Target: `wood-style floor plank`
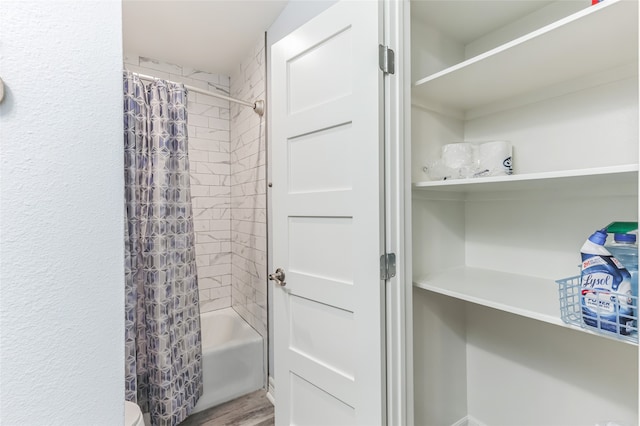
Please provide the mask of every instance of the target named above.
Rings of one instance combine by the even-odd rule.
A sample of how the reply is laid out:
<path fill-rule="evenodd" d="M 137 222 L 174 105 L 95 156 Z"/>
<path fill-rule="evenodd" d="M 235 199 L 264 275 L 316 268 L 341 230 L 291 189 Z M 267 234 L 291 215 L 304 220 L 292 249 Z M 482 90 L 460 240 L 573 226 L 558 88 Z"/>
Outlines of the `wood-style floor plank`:
<path fill-rule="evenodd" d="M 264 390 L 259 390 L 231 401 L 195 414 L 190 416 L 181 423 L 180 426 L 274 426 L 274 407 L 268 399 Z"/>

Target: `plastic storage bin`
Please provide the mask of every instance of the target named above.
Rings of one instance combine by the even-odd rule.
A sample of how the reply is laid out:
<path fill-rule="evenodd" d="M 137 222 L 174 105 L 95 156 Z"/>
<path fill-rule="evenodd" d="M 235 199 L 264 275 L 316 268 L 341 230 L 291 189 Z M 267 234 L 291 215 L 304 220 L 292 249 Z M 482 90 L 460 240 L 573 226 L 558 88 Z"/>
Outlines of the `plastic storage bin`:
<path fill-rule="evenodd" d="M 581 305 L 581 295 L 582 291 L 581 282 L 581 276 L 577 276 L 561 279 L 556 281 L 559 286 L 559 298 L 561 318 L 564 322 L 607 337 L 622 340 L 638 344 L 638 298 L 635 296 L 631 296 L 632 302 L 635 308 L 631 316 L 627 315 L 625 317 L 633 320 L 633 325 L 629 331 L 629 335 L 624 335 L 619 333 L 604 330 L 600 327 L 594 327 L 586 325 L 583 319 L 583 315 Z M 601 321 L 606 321 L 597 316 L 598 326 Z M 620 294 L 619 296 L 626 298 L 630 296 Z M 613 296 L 618 296 L 616 293 L 612 293 Z M 612 321 L 611 324 L 616 324 Z"/>

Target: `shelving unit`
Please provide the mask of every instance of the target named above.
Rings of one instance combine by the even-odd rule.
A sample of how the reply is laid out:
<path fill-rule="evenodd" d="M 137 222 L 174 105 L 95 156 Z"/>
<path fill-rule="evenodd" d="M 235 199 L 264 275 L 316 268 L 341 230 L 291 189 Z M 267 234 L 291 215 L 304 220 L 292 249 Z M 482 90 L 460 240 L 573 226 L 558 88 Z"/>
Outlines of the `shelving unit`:
<path fill-rule="evenodd" d="M 587 328 L 570 325 L 562 321 L 559 306 L 556 302 L 558 298 L 558 284 L 552 280 L 529 276 L 469 267 L 460 267 L 451 269 L 432 277 L 418 277 L 413 281 L 415 287 L 451 297 L 457 299 L 521 316 L 527 318 L 599 336 L 637 346 L 637 343 L 593 331 Z"/>
<path fill-rule="evenodd" d="M 414 85 L 413 98 L 424 99 L 464 111 L 591 74 L 599 73 L 618 66 L 637 61 L 638 55 L 637 45 L 628 41 L 637 37 L 637 5 L 630 1 L 610 0 L 581 11 L 444 70 L 420 79 Z"/>
<path fill-rule="evenodd" d="M 560 316 L 559 306 L 549 302 L 558 299 L 557 285 L 552 281 L 529 276 L 506 273 L 478 268 L 461 267 L 448 270 L 433 277 L 416 278 L 413 286 L 470 302 L 556 325 L 563 325 Z"/>
<path fill-rule="evenodd" d="M 623 185 L 635 186 L 635 192 L 637 192 L 638 180 L 638 165 L 633 163 L 628 165 L 554 172 L 522 174 L 518 175 L 487 177 L 464 179 L 458 179 L 442 181 L 423 181 L 414 183 L 414 189 L 420 189 L 457 192 L 470 192 L 518 190 L 523 191 L 543 189 L 548 189 L 551 184 L 555 191 L 570 191 L 585 187 L 593 189 L 603 185 L 607 191 L 614 187 L 619 187 Z"/>
<path fill-rule="evenodd" d="M 523 2 L 506 11 L 502 1 L 452 1 L 411 2 L 417 19 L 412 20 L 412 146 L 414 331 L 416 400 L 427 401 L 416 407 L 416 424 L 452 424 L 476 419 L 485 424 L 593 424 L 606 419 L 638 424 L 638 345 L 562 322 L 556 280 L 576 274 L 581 244 L 592 231 L 615 220 L 638 221 L 638 2 L 625 0 L 606 0 L 593 7 L 589 2 Z M 514 175 L 429 182 L 421 167 L 438 157 L 442 146 L 457 141 L 510 140 L 514 148 Z M 592 368 L 605 358 L 619 360 L 623 366 L 615 370 Z M 531 409 L 531 400 L 544 409 Z M 593 382 L 602 387 L 594 395 Z"/>

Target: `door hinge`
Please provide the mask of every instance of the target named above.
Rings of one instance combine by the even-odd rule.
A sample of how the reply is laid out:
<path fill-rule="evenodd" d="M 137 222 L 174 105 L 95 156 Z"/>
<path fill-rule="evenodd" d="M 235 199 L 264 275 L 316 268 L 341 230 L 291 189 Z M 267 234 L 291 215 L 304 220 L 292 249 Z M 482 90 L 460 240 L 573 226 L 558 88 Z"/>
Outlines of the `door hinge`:
<path fill-rule="evenodd" d="M 395 253 L 389 253 L 381 256 L 380 261 L 380 272 L 381 280 L 388 280 L 396 275 L 396 257 Z"/>
<path fill-rule="evenodd" d="M 380 45 L 379 46 L 379 66 L 382 71 L 387 74 L 394 74 L 395 70 L 395 61 L 394 57 L 395 57 L 394 51 L 387 46 Z"/>

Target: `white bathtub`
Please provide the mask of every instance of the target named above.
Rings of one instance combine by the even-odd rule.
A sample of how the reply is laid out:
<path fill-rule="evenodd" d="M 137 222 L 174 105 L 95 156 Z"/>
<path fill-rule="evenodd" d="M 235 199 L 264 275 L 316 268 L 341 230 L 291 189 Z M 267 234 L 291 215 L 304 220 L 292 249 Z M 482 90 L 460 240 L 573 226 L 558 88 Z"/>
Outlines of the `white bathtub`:
<path fill-rule="evenodd" d="M 226 308 L 201 314 L 202 344 L 203 393 L 192 413 L 198 412 L 246 394 L 264 387 L 265 376 L 263 362 L 263 338 L 231 308 Z"/>

